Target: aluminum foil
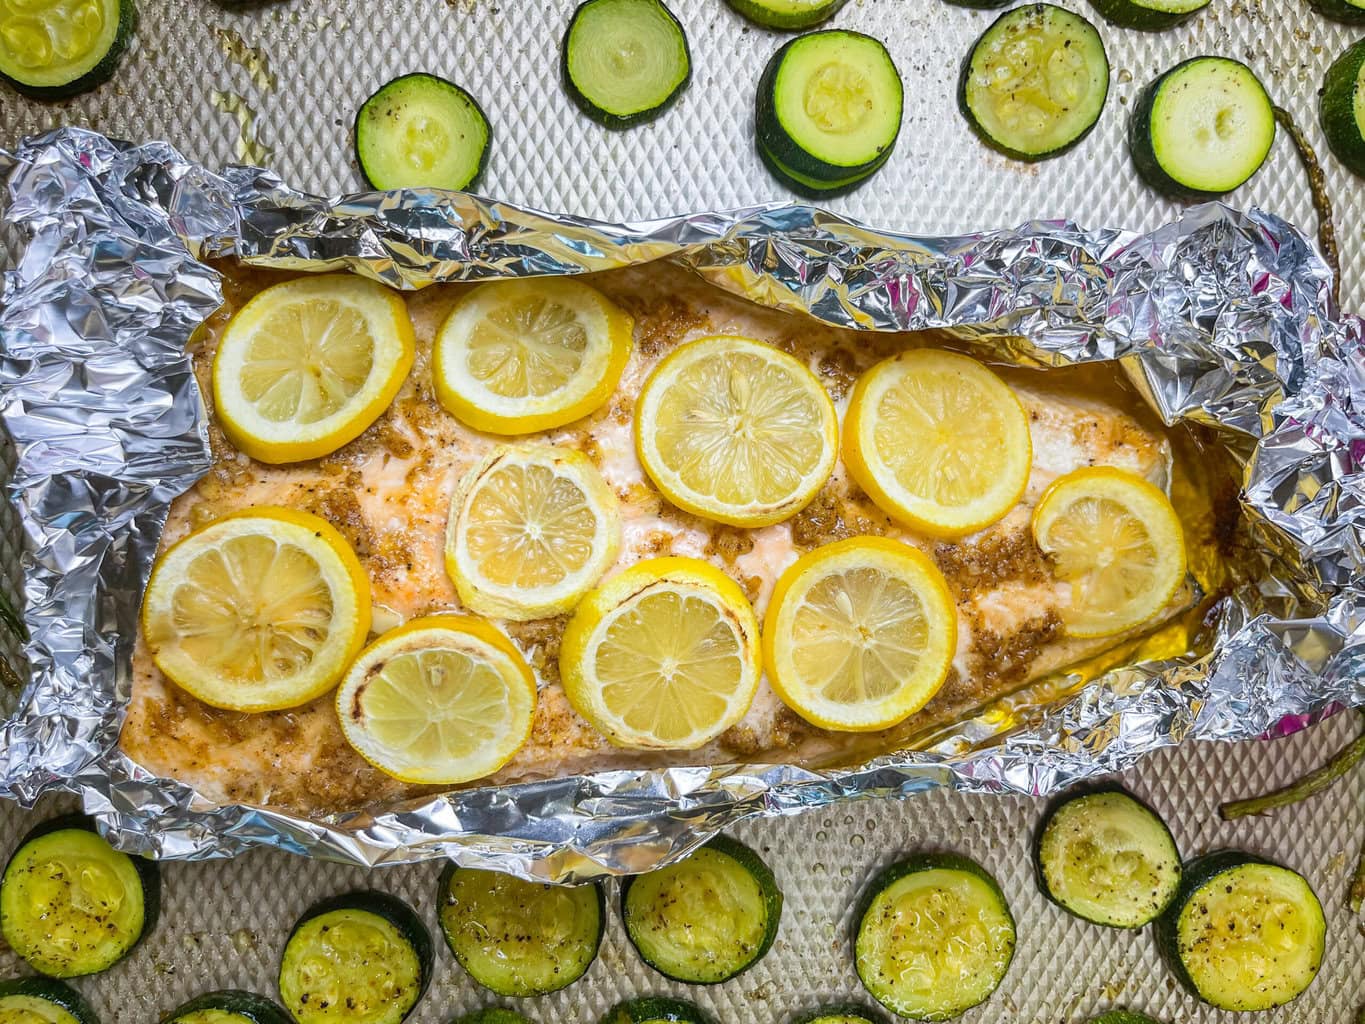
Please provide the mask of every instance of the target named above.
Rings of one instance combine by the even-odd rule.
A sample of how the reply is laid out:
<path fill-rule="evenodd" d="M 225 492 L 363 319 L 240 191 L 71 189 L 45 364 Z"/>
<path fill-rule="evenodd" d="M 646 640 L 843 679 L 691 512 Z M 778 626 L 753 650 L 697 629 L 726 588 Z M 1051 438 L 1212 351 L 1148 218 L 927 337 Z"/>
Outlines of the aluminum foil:
<path fill-rule="evenodd" d="M 121 848 L 165 857 L 199 859 L 234 855 L 259 844 L 361 865 L 444 857 L 560 882 L 644 870 L 681 854 L 745 816 L 784 814 L 859 797 L 904 795 L 935 787 L 1037 794 L 1129 766 L 1148 751 L 1192 740 L 1240 740 L 1310 719 L 1337 705 L 1365 705 L 1365 365 L 1361 322 L 1333 308 L 1328 271 L 1303 235 L 1277 217 L 1208 204 L 1147 235 L 1039 221 L 1012 231 L 934 238 L 885 233 L 803 205 L 781 204 L 629 224 L 605 224 L 462 195 L 415 191 L 323 198 L 299 192 L 257 167 L 207 171 L 162 143 L 132 146 L 69 127 L 0 153 L 10 218 L 31 240 L 0 294 L 0 417 L 15 445 L 9 493 L 22 524 L 21 583 L 29 679 L 0 739 L 0 793 L 29 803 L 48 790 L 75 792 Z M 306 820 L 262 808 L 214 805 L 177 781 L 155 778 L 118 751 L 138 602 L 169 503 L 209 468 L 203 411 L 184 344 L 222 298 L 210 256 L 300 271 L 345 268 L 405 289 L 440 281 L 577 273 L 666 257 L 682 262 L 724 289 L 842 326 L 881 331 L 945 327 L 1027 365 L 1119 359 L 1165 420 L 1211 426 L 1244 466 L 1244 507 L 1265 556 L 1264 574 L 1218 601 L 1198 656 L 1115 669 L 1056 706 L 1011 697 L 1011 717 L 989 707 L 926 750 L 884 756 L 851 771 L 756 765 L 609 773 L 494 789 L 474 789 L 372 812 Z"/>

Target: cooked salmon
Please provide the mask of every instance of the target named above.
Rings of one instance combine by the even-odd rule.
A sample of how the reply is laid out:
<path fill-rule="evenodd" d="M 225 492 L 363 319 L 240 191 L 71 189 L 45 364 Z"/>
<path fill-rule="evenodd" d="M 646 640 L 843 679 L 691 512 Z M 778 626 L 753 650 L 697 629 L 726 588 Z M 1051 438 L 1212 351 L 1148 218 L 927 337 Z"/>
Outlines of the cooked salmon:
<path fill-rule="evenodd" d="M 894 732 L 868 738 L 822 732 L 785 709 L 765 684 L 744 721 L 702 750 L 662 755 L 613 748 L 569 706 L 558 683 L 557 654 L 564 618 L 503 625 L 536 671 L 541 693 L 530 742 L 488 785 L 606 770 L 667 765 L 792 762 L 823 766 L 887 749 L 1128 639 L 1076 640 L 1063 635 L 1060 612 L 1066 595 L 1030 536 L 1030 511 L 1052 479 L 1082 466 L 1107 465 L 1128 469 L 1168 488 L 1175 458 L 1171 439 L 1107 369 L 998 370 L 1017 392 L 1030 418 L 1034 457 L 1028 488 L 1016 508 L 987 530 L 952 543 L 910 533 L 889 521 L 839 467 L 811 505 L 787 522 L 751 531 L 717 525 L 670 507 L 646 478 L 634 454 L 630 417 L 640 386 L 659 358 L 684 341 L 716 332 L 762 339 L 796 356 L 818 373 L 842 413 L 855 378 L 879 359 L 910 345 L 964 346 L 947 334 L 878 335 L 837 329 L 735 298 L 670 263 L 593 274 L 592 283 L 636 317 L 636 349 L 613 399 L 590 418 L 546 437 L 553 444 L 578 448 L 596 463 L 621 500 L 625 536 L 614 571 L 642 558 L 672 553 L 708 559 L 740 582 L 761 617 L 778 574 L 804 551 L 828 541 L 865 533 L 892 536 L 926 551 L 942 569 L 958 603 L 959 643 L 949 680 L 926 708 Z M 429 363 L 431 339 L 465 285 L 434 286 L 407 297 L 420 349 L 412 375 L 390 409 L 363 436 L 325 459 L 292 466 L 266 466 L 235 452 L 209 418 L 214 468 L 171 507 L 161 546 L 226 513 L 265 504 L 305 509 L 327 518 L 348 538 L 368 571 L 373 590 L 376 633 L 431 612 L 460 609 L 441 553 L 451 497 L 463 477 L 499 440 L 470 430 L 445 413 L 434 398 Z M 133 658 L 132 698 L 121 739 L 124 750 L 147 770 L 191 784 L 208 801 L 271 806 L 309 814 L 356 810 L 431 792 L 390 778 L 364 762 L 344 741 L 330 696 L 288 711 L 249 715 L 214 709 L 195 700 L 160 675 L 140 637 Z M 204 395 L 216 341 L 234 308 L 281 276 L 226 266 L 228 301 L 195 341 L 195 365 Z M 1192 589 L 1185 588 L 1168 608 L 1168 618 L 1192 604 Z"/>

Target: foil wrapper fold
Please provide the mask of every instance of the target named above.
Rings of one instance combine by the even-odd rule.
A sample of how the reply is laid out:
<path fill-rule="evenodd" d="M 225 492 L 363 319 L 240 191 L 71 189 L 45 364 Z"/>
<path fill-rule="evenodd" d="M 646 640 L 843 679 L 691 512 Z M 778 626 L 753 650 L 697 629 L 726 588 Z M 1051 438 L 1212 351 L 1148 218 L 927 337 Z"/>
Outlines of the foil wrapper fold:
<path fill-rule="evenodd" d="M 902 796 L 933 787 L 1040 794 L 1129 766 L 1151 750 L 1193 740 L 1240 740 L 1299 725 L 1337 706 L 1365 705 L 1365 363 L 1361 321 L 1333 308 L 1329 271 L 1302 234 L 1276 216 L 1209 203 L 1146 235 L 1038 221 L 1014 230 L 936 238 L 883 232 L 807 206 L 785 204 L 612 225 L 467 196 L 418 190 L 328 198 L 302 194 L 261 168 L 194 166 L 164 142 L 133 146 L 68 127 L 0 153 L 8 217 L 28 239 L 0 294 L 0 417 L 15 449 L 8 494 L 20 521 L 19 583 L 27 682 L 0 730 L 0 794 L 28 803 L 47 791 L 75 792 L 120 848 L 170 858 L 223 858 L 263 844 L 310 856 L 369 865 L 442 857 L 557 882 L 642 871 L 681 855 L 740 817 L 792 813 L 842 800 Z M 470 789 L 372 812 L 308 820 L 265 808 L 214 805 L 182 783 L 153 776 L 118 750 L 140 596 L 170 503 L 209 468 L 204 412 L 185 347 L 194 329 L 222 303 L 218 276 L 203 260 L 223 257 L 254 265 L 314 271 L 344 268 L 403 289 L 444 281 L 582 273 L 664 258 L 681 262 L 723 289 L 841 326 L 877 332 L 945 328 L 1017 363 L 1038 366 L 1118 359 L 1168 425 L 1187 420 L 1213 429 L 1243 467 L 1243 505 L 1265 559 L 1264 574 L 1216 603 L 1203 654 L 1111 670 L 1063 702 L 979 713 L 924 750 L 887 755 L 848 770 L 756 765 L 606 773 L 500 788 Z"/>

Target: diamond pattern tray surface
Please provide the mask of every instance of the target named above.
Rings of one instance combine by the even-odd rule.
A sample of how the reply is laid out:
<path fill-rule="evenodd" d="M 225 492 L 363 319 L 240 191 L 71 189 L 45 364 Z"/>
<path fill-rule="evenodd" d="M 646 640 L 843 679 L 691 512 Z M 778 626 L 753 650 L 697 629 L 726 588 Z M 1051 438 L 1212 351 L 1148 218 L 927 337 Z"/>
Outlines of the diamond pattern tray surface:
<path fill-rule="evenodd" d="M 853 969 L 849 938 L 856 895 L 877 868 L 913 850 L 947 849 L 973 856 L 997 875 L 1017 920 L 1019 942 L 1008 977 L 990 1001 L 958 1018 L 964 1024 L 1079 1024 L 1112 1005 L 1142 1010 L 1169 1024 L 1347 1024 L 1365 997 L 1365 939 L 1344 903 L 1365 823 L 1365 770 L 1359 770 L 1326 794 L 1267 816 L 1226 824 L 1216 816 L 1219 800 L 1273 787 L 1347 742 L 1356 722 L 1346 715 L 1288 739 L 1234 746 L 1201 745 L 1156 753 L 1123 780 L 1165 816 L 1184 856 L 1231 846 L 1270 856 L 1304 873 L 1323 902 L 1330 932 L 1321 974 L 1304 996 L 1289 1006 L 1257 1015 L 1224 1014 L 1202 1005 L 1178 988 L 1156 952 L 1151 929 L 1131 933 L 1101 928 L 1071 917 L 1042 898 L 1033 880 L 1029 849 L 1043 801 L 937 792 L 902 802 L 863 800 L 801 817 L 749 823 L 732 834 L 759 850 L 773 869 L 786 898 L 779 935 L 770 953 L 747 973 L 728 983 L 707 987 L 670 983 L 643 965 L 625 938 L 613 885 L 608 896 L 608 927 L 600 956 L 583 979 L 559 993 L 531 1000 L 501 1001 L 470 981 L 440 940 L 436 919 L 437 865 L 363 870 L 309 862 L 278 853 L 256 853 L 233 862 L 163 865 L 163 923 L 128 959 L 104 975 L 76 982 L 107 1024 L 143 1024 L 195 994 L 221 987 L 243 987 L 274 996 L 279 954 L 292 923 L 313 901 L 328 895 L 370 886 L 409 900 L 437 937 L 436 980 L 410 1020 L 414 1024 L 445 1024 L 458 1013 L 489 1005 L 513 1005 L 539 1024 L 592 1024 L 618 999 L 663 993 L 689 999 L 714 1013 L 719 1024 L 786 1024 L 799 1010 L 864 997 Z M 0 831 L 8 853 L 22 828 L 57 809 L 54 802 L 29 815 L 0 802 Z M 23 967 L 9 950 L 0 951 L 0 977 L 13 976 Z"/>
<path fill-rule="evenodd" d="M 545 208 L 623 221 L 795 197 L 767 175 L 752 146 L 753 84 L 781 37 L 746 24 L 720 0 L 671 0 L 693 44 L 694 84 L 661 120 L 628 132 L 608 132 L 581 116 L 559 88 L 558 41 L 574 3 L 524 0 L 293 0 L 229 10 L 207 0 L 142 0 L 139 32 L 115 80 L 92 93 L 58 104 L 35 103 L 0 89 L 0 144 L 68 122 L 130 139 L 165 139 L 209 166 L 241 161 L 269 165 L 295 186 L 328 193 L 361 188 L 351 153 L 350 122 L 361 100 L 387 79 L 415 69 L 444 74 L 471 89 L 488 112 L 496 135 L 482 193 Z M 878 866 L 911 849 L 948 848 L 975 856 L 998 875 L 1018 920 L 1020 943 L 1009 977 L 991 1001 L 960 1018 L 966 1024 L 1072 1024 L 1113 1005 L 1128 1005 L 1175 1024 L 1234 1021 L 1183 994 L 1158 959 L 1150 933 L 1116 933 L 1074 920 L 1042 899 L 1032 880 L 1028 846 L 1041 802 L 937 793 L 900 803 L 869 801 L 739 828 L 736 836 L 764 851 L 787 895 L 781 933 L 770 955 L 740 979 L 710 988 L 680 986 L 650 972 L 631 951 L 614 910 L 600 959 L 579 984 L 518 1007 L 541 1024 L 593 1022 L 618 998 L 651 993 L 682 995 L 713 1011 L 722 1023 L 785 1022 L 802 1009 L 861 995 L 847 943 L 854 895 Z M 1359 33 L 1318 17 L 1302 0 L 1219 0 L 1174 31 L 1151 34 L 1108 27 L 1076 0 L 1061 1 L 1098 22 L 1114 69 L 1109 100 L 1097 130 L 1064 157 L 1033 166 L 1008 160 L 979 145 L 956 110 L 957 69 L 972 41 L 996 15 L 929 0 L 853 0 L 834 22 L 886 40 L 907 84 L 905 129 L 891 162 L 864 187 L 825 206 L 884 228 L 934 234 L 1012 226 L 1033 218 L 1068 217 L 1084 225 L 1148 229 L 1174 217 L 1179 207 L 1142 187 L 1130 165 L 1124 140 L 1129 111 L 1144 83 L 1183 58 L 1207 52 L 1244 59 L 1305 128 L 1323 159 L 1342 248 L 1344 306 L 1355 310 L 1365 299 L 1365 188 L 1327 153 L 1317 121 L 1317 91 L 1326 67 Z M 1274 743 L 1195 747 L 1156 754 L 1125 780 L 1165 815 L 1186 855 L 1235 844 L 1303 870 L 1322 898 L 1329 922 L 1328 950 L 1320 977 L 1301 1001 L 1254 1018 L 1269 1024 L 1344 1024 L 1365 1000 L 1365 937 L 1344 906 L 1347 881 L 1365 829 L 1365 771 L 1312 801 L 1263 818 L 1223 824 L 1216 816 L 1217 801 L 1283 782 L 1345 742 L 1355 724 L 1345 715 L 1306 733 Z M 367 885 L 412 901 L 435 931 L 436 866 L 403 867 L 370 873 L 261 852 L 230 864 L 167 865 L 163 925 L 125 962 L 104 976 L 77 982 L 108 1024 L 146 1022 L 194 993 L 233 985 L 272 994 L 279 952 L 293 919 L 318 897 Z M 1283 132 L 1263 170 L 1227 201 L 1269 209 L 1315 232 L 1310 189 Z M 499 1000 L 479 991 L 442 948 L 434 984 L 411 1021 L 430 1024 Z M 28 812 L 0 803 L 0 836 L 7 853 L 25 828 L 60 805 Z M 0 978 L 21 972 L 14 954 L 0 948 Z M 0 263 L 14 240 L 0 225 Z"/>

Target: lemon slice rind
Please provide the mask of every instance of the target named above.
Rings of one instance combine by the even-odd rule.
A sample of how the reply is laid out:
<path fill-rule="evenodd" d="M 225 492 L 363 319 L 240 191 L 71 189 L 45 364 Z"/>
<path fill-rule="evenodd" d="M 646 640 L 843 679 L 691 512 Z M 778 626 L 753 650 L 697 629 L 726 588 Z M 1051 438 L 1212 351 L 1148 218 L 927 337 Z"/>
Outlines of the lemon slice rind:
<path fill-rule="evenodd" d="M 477 430 L 500 435 L 520 435 L 553 429 L 583 418 L 608 401 L 619 382 L 633 347 L 634 320 L 592 287 L 569 278 L 493 281 L 474 288 L 456 304 L 438 331 L 433 346 L 432 374 L 438 400 L 453 416 Z M 565 312 L 581 329 L 585 339 L 582 353 L 556 348 L 553 340 L 540 348 L 541 361 L 528 358 L 531 348 L 528 339 L 505 323 L 508 311 L 529 308 L 555 307 L 561 328 Z M 502 340 L 501 363 L 520 364 L 527 389 L 517 393 L 499 393 L 470 368 L 477 331 L 497 331 Z M 563 383 L 541 394 L 530 393 L 529 377 L 549 365 L 566 374 Z M 480 358 L 499 366 L 499 354 L 489 345 Z M 485 377 L 494 370 L 485 367 Z"/>
<path fill-rule="evenodd" d="M 507 765 L 530 736 L 537 696 L 534 676 L 514 644 L 488 623 L 469 616 L 435 615 L 415 619 L 379 637 L 356 657 L 336 693 L 336 709 L 346 741 L 368 762 L 387 775 L 411 784 L 456 785 L 481 779 Z M 404 712 L 384 718 L 383 711 Z"/>
<path fill-rule="evenodd" d="M 814 373 L 795 358 L 762 342 L 738 336 L 711 336 L 679 346 L 655 367 L 642 389 L 636 406 L 635 435 L 637 454 L 649 477 L 670 502 L 688 512 L 729 525 L 756 528 L 780 522 L 796 514 L 812 500 L 833 470 L 838 454 L 838 420 L 832 401 Z M 715 487 L 702 489 L 703 468 L 741 473 L 748 481 L 782 463 L 784 482 L 773 481 L 773 493 L 741 503 L 716 493 L 723 481 L 712 479 Z M 706 405 L 682 410 L 669 409 L 670 393 L 689 377 L 709 370 L 712 380 L 700 380 L 691 399 Z M 670 457 L 660 431 L 672 429 L 693 439 L 704 434 L 711 451 L 678 448 Z M 735 449 L 722 452 L 719 446 L 754 430 L 768 435 L 746 453 Z M 734 373 L 733 363 L 740 359 L 771 372 L 775 377 L 758 383 Z M 761 421 L 744 423 L 743 408 L 752 408 L 763 401 Z M 804 460 L 804 468 L 789 465 L 794 457 Z M 798 409 L 804 420 L 791 422 Z M 786 392 L 778 395 L 778 382 Z"/>
<path fill-rule="evenodd" d="M 856 383 L 845 420 L 843 443 L 845 461 L 855 481 L 887 515 L 905 525 L 935 537 L 954 538 L 973 533 L 997 521 L 1019 502 L 1026 488 L 1032 467 L 1032 447 L 1027 414 L 1011 388 L 987 367 L 966 355 L 935 349 L 913 349 L 898 354 L 869 369 Z M 916 455 L 927 462 L 953 456 L 952 473 L 971 475 L 972 500 L 948 503 L 913 491 L 900 480 L 887 455 L 902 461 Z M 890 424 L 884 403 L 894 401 L 893 390 L 903 388 L 908 382 L 931 393 L 955 387 L 942 411 L 924 405 L 904 411 L 905 429 L 886 439 L 893 449 L 884 452 L 876 437 L 888 433 Z M 987 411 L 996 431 L 978 436 L 942 437 L 936 429 L 940 423 L 974 431 L 987 425 Z"/>
<path fill-rule="evenodd" d="M 259 292 L 232 317 L 221 337 L 212 367 L 212 388 L 217 419 L 230 443 L 257 461 L 273 464 L 293 463 L 327 455 L 358 437 L 388 408 L 407 377 L 414 360 L 416 338 L 402 298 L 380 284 L 342 273 L 290 280 Z M 333 303 L 362 320 L 371 345 L 369 369 L 362 384 L 334 412 L 310 422 L 267 418 L 244 390 L 243 377 L 267 375 L 278 366 L 281 376 L 292 370 L 305 387 L 323 390 L 339 386 L 333 376 L 322 372 L 323 362 L 316 366 L 286 366 L 284 359 L 254 362 L 250 356 L 258 335 L 279 333 L 281 322 L 314 314 L 323 303 Z M 284 345 L 286 358 L 303 346 Z"/>
<path fill-rule="evenodd" d="M 769 683 L 791 709 L 819 728 L 855 732 L 873 731 L 892 727 L 922 708 L 940 689 L 951 667 L 957 643 L 956 607 L 942 574 L 926 555 L 907 545 L 886 538 L 863 536 L 830 543 L 807 553 L 786 570 L 778 580 L 765 617 L 763 633 L 764 662 Z M 811 652 L 803 656 L 796 641 L 797 615 L 823 581 L 849 573 L 871 573 L 903 588 L 895 598 L 903 612 L 910 594 L 917 602 L 924 636 L 918 651 L 892 646 L 895 625 L 910 618 L 906 613 L 898 619 L 890 618 L 889 596 L 880 608 L 835 595 L 836 606 L 848 620 L 849 632 L 838 636 L 832 628 L 809 640 Z M 878 699 L 858 703 L 833 700 L 811 682 L 818 677 L 825 686 L 835 675 L 821 668 L 842 669 L 857 652 L 857 644 L 873 652 L 859 665 L 887 674 L 882 654 L 901 659 L 890 663 L 909 670 L 895 675 L 895 688 Z M 822 666 L 811 666 L 817 644 Z M 881 585 L 878 596 L 891 595 L 888 585 Z M 874 651 L 879 641 L 889 645 L 883 652 Z"/>
<path fill-rule="evenodd" d="M 615 560 L 621 541 L 620 503 L 595 466 L 580 452 L 546 446 L 523 445 L 502 447 L 469 474 L 452 506 L 445 547 L 446 566 L 462 603 L 473 612 L 485 616 L 524 621 L 560 614 L 571 609 L 599 580 Z M 491 579 L 469 535 L 481 515 L 500 517 L 507 547 L 522 539 L 526 558 L 556 564 L 567 570 L 557 582 L 538 585 L 521 585 L 513 572 L 506 583 Z M 591 514 L 595 525 L 582 564 L 564 568 L 563 561 L 574 553 L 557 551 L 552 532 L 556 518 L 562 522 L 560 537 L 579 526 L 563 512 L 541 511 L 549 522 L 535 522 L 524 498 L 530 498 L 524 475 L 527 470 L 535 471 L 537 480 L 577 491 L 582 496 L 581 509 Z M 522 472 L 522 486 L 512 486 L 507 474 Z M 483 526 L 484 531 L 496 532 L 495 523 Z M 517 531 L 517 523 L 526 523 L 528 528 Z"/>
<path fill-rule="evenodd" d="M 734 580 L 704 561 L 683 557 L 664 557 L 636 563 L 585 597 L 566 627 L 560 649 L 560 673 L 566 695 L 573 707 L 614 745 L 634 749 L 697 749 L 742 720 L 752 702 L 761 678 L 758 622 L 748 601 Z M 667 700 L 668 691 L 651 659 L 663 653 L 664 640 L 694 635 L 701 625 L 711 640 L 705 651 L 724 662 L 724 685 L 706 701 L 703 694 L 687 694 L 674 705 L 692 726 L 690 733 L 665 736 L 633 726 L 611 703 L 614 698 L 604 691 L 618 681 L 602 678 L 600 670 L 604 659 L 620 666 L 642 684 L 628 712 L 654 695 Z M 631 619 L 658 598 L 674 607 L 696 601 L 707 607 L 688 623 L 676 618 L 649 631 L 630 629 Z M 619 641 L 612 626 L 621 623 L 621 636 L 639 636 L 639 643 Z M 692 721 L 691 716 L 708 712 L 704 721 Z M 686 655 L 700 648 L 688 648 L 678 660 L 687 661 Z"/>
<path fill-rule="evenodd" d="M 224 709 L 246 712 L 275 711 L 307 703 L 332 689 L 364 642 L 371 622 L 370 587 L 365 571 L 344 538 L 326 521 L 311 514 L 283 508 L 260 507 L 229 515 L 202 527 L 170 547 L 157 560 L 148 582 L 141 613 L 143 634 L 155 664 L 171 682 L 203 702 Z M 277 679 L 271 684 L 231 679 L 195 658 L 182 647 L 184 634 L 176 624 L 176 594 L 204 573 L 213 574 L 214 563 L 223 563 L 223 547 L 241 538 L 266 537 L 275 543 L 286 565 L 298 570 L 310 559 L 326 587 L 330 604 L 325 637 L 318 643 L 304 670 Z M 259 598 L 266 602 L 284 600 L 293 581 L 229 570 L 239 595 L 242 586 L 260 582 Z M 318 610 L 295 604 L 290 611 L 304 623 L 270 635 L 292 652 L 298 650 L 295 640 L 307 629 L 317 629 Z M 277 626 L 289 616 L 267 608 L 260 618 Z M 203 635 L 222 637 L 226 617 L 219 613 L 219 630 Z M 226 605 L 220 598 L 210 595 L 215 613 Z M 186 592 L 183 605 L 194 602 L 194 592 Z"/>
<path fill-rule="evenodd" d="M 1076 508 L 1079 501 L 1099 500 L 1110 503 L 1109 510 L 1122 509 L 1131 517 L 1126 542 L 1134 545 L 1134 557 L 1145 557 L 1139 549 L 1148 547 L 1142 537 L 1148 538 L 1153 559 L 1144 574 L 1151 580 L 1148 587 L 1117 606 L 1099 607 L 1088 613 L 1073 606 L 1062 614 L 1067 634 L 1081 638 L 1103 637 L 1130 631 L 1154 619 L 1172 600 L 1186 577 L 1186 556 L 1182 525 L 1167 495 L 1140 475 L 1111 467 L 1086 467 L 1061 476 L 1047 488 L 1034 511 L 1031 524 L 1035 542 L 1053 561 L 1056 575 L 1069 582 L 1079 573 L 1092 572 L 1079 562 L 1072 571 L 1066 567 L 1069 561 L 1058 526 L 1069 515 L 1098 514 L 1093 505 L 1083 514 Z M 1084 541 L 1101 535 L 1094 522 L 1088 521 L 1079 526 L 1079 535 Z M 1118 585 L 1120 577 L 1111 565 L 1095 583 Z M 1077 584 L 1072 583 L 1073 603 Z M 1075 556 L 1085 561 L 1084 551 Z"/>

